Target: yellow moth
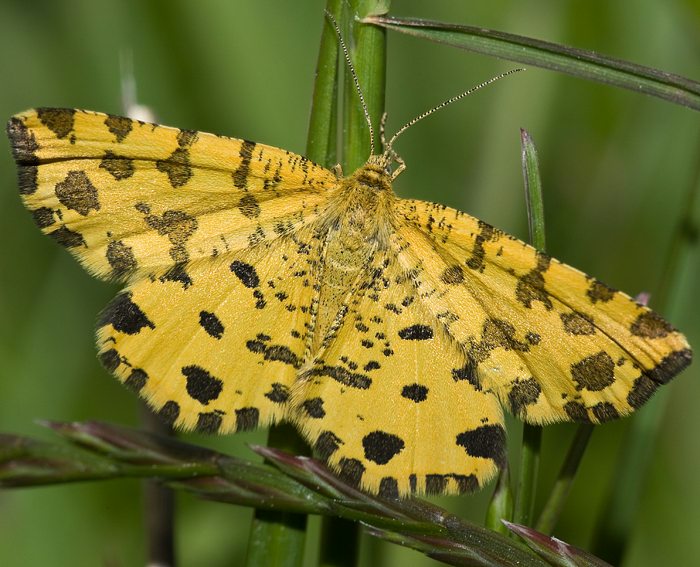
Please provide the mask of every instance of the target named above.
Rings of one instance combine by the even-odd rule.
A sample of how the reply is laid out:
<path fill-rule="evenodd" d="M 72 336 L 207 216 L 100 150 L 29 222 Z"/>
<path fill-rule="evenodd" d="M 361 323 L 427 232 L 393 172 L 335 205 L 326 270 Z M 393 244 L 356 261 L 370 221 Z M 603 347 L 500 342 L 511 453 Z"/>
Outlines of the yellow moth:
<path fill-rule="evenodd" d="M 8 131 L 18 168 L 21 196 L 41 230 L 69 250 L 91 274 L 126 285 L 98 319 L 97 342 L 103 364 L 168 422 L 179 428 L 224 433 L 290 420 L 338 475 L 367 491 L 389 497 L 414 493 L 455 493 L 475 489 L 492 477 L 505 458 L 504 406 L 529 424 L 569 421 L 600 423 L 631 413 L 691 362 L 691 352 L 684 336 L 654 312 L 621 293 L 473 217 L 442 205 L 399 198 L 392 192 L 391 151 L 374 156 L 347 178 L 288 151 L 252 142 L 156 125 L 88 111 L 44 108 L 21 113 L 9 120 Z"/>

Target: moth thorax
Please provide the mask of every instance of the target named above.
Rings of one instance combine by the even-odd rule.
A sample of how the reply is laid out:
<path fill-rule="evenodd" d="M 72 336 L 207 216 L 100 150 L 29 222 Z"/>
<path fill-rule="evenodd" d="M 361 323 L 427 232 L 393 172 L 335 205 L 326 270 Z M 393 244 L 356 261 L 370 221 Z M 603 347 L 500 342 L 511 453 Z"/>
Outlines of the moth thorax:
<path fill-rule="evenodd" d="M 387 192 L 391 191 L 391 177 L 384 168 L 379 164 L 368 162 L 352 174 L 349 179 L 351 183 L 380 192 Z"/>

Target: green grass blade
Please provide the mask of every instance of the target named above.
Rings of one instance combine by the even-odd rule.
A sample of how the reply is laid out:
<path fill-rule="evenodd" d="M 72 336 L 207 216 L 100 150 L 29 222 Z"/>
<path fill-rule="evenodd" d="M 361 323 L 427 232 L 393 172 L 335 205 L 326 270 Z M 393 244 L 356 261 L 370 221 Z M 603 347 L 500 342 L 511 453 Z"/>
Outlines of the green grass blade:
<path fill-rule="evenodd" d="M 506 525 L 508 529 L 522 538 L 527 544 L 531 548 L 552 565 L 559 567 L 611 567 L 609 564 L 594 556 L 586 551 L 568 544 L 558 539 L 545 535 L 525 526 L 514 524 L 507 522 Z"/>
<path fill-rule="evenodd" d="M 575 435 L 553 488 L 535 526 L 536 530 L 544 534 L 551 534 L 558 520 L 570 491 L 577 471 L 590 438 L 593 432 L 593 426 L 589 424 L 582 424 L 577 429 Z"/>
<path fill-rule="evenodd" d="M 527 130 L 521 129 L 521 158 L 526 199 L 530 243 L 537 249 L 544 252 L 546 247 L 543 198 L 537 153 L 535 146 Z"/>
<path fill-rule="evenodd" d="M 495 489 L 488 506 L 485 523 L 485 527 L 503 534 L 507 534 L 508 530 L 501 520 L 511 520 L 513 513 L 513 495 L 510 483 L 510 476 L 508 462 L 500 472 Z"/>
<path fill-rule="evenodd" d="M 594 52 L 498 31 L 470 26 L 416 19 L 374 16 L 366 18 L 367 22 L 392 30 L 471 51 L 533 66 L 544 68 L 658 97 L 700 111 L 700 83 L 684 77 L 599 54 Z"/>
<path fill-rule="evenodd" d="M 665 390 L 658 393 L 632 421 L 622 446 L 609 496 L 597 522 L 593 548 L 594 552 L 615 564 L 621 563 L 636 522 L 639 505 L 643 495 L 644 484 L 653 453 L 655 442 L 669 395 Z M 700 158 L 696 158 L 694 173 L 689 184 L 668 249 L 656 293 L 651 296 L 656 310 L 668 312 L 669 304 L 682 273 L 689 249 L 696 244 L 699 224 L 696 211 L 700 186 Z M 700 155 L 696 149 L 695 156 Z"/>
<path fill-rule="evenodd" d="M 524 423 L 523 430 L 519 478 L 514 507 L 514 518 L 517 524 L 529 525 L 531 521 L 534 505 L 540 454 L 542 427 Z M 536 149 L 528 133 L 521 129 L 521 153 L 523 176 L 525 188 L 528 221 L 531 244 L 540 251 L 545 251 L 545 241 L 544 218 L 542 190 Z"/>
<path fill-rule="evenodd" d="M 90 422 L 86 423 L 51 423 L 50 427 L 70 442 L 61 444 L 33 440 L 21 436 L 0 435 L 0 486 L 5 488 L 113 478 L 155 478 L 173 487 L 210 500 L 268 510 L 327 515 L 365 524 L 378 536 L 418 550 L 452 565 L 471 565 L 475 567 L 547 567 L 547 563 L 502 535 L 464 521 L 445 510 L 418 499 L 382 500 L 363 493 L 336 477 L 320 462 L 266 447 L 254 448 L 273 466 L 248 462 L 207 449 L 172 439 L 113 425 Z M 274 549 L 265 551 L 270 565 L 285 564 L 281 551 L 288 549 L 282 535 L 290 535 L 288 531 L 270 540 Z M 250 538 L 256 546 L 267 540 L 265 536 Z M 251 550 L 253 560 L 259 561 L 258 548 Z"/>

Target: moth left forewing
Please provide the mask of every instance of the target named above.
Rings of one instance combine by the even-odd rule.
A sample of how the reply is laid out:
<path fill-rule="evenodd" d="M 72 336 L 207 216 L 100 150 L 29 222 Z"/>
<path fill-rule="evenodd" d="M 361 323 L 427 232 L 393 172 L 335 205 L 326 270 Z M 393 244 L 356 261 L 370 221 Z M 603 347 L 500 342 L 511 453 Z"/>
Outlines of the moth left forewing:
<path fill-rule="evenodd" d="M 514 413 L 531 422 L 542 423 L 563 420 L 602 422 L 629 413 L 646 401 L 659 385 L 666 382 L 690 362 L 690 351 L 684 337 L 656 314 L 622 294 L 570 267 L 535 251 L 532 247 L 482 222 L 447 207 L 414 201 L 403 201 L 396 206 L 404 221 L 397 233 L 399 257 L 403 265 L 414 270 L 423 301 L 433 314 L 448 322 L 445 329 L 466 351 L 473 376 L 483 387 L 494 391 Z"/>
<path fill-rule="evenodd" d="M 159 277 L 189 262 L 243 249 L 290 232 L 313 220 L 337 181 L 334 174 L 296 154 L 261 144 L 145 123 L 99 113 L 68 109 L 37 109 L 12 117 L 8 129 L 20 173 L 20 193 L 41 229 L 73 253 L 90 272 L 99 277 L 132 281 L 145 276 Z"/>

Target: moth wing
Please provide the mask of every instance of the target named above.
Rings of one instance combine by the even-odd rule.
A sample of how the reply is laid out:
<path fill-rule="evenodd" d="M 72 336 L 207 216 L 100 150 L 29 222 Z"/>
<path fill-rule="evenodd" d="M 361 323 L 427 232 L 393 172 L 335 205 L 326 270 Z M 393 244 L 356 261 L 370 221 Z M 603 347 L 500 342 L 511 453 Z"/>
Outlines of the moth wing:
<path fill-rule="evenodd" d="M 311 362 L 300 371 L 300 380 L 293 388 L 291 417 L 321 457 L 344 479 L 371 492 L 390 497 L 415 493 L 457 493 L 475 489 L 491 478 L 504 459 L 505 434 L 501 407 L 496 397 L 461 379 L 459 372 L 466 362 L 459 346 L 443 331 L 440 324 L 421 302 L 409 274 L 390 256 L 379 252 L 347 302 L 347 309 L 341 324 Z"/>
<path fill-rule="evenodd" d="M 196 285 L 188 286 L 166 279 L 143 279 L 130 285 L 103 311 L 97 333 L 101 362 L 131 389 L 136 391 L 168 422 L 180 428 L 211 432 L 246 430 L 276 422 L 285 415 L 289 393 L 305 354 L 312 301 L 317 240 L 313 229 L 304 229 L 293 235 L 287 235 L 247 250 L 203 260 L 190 269 Z"/>
<path fill-rule="evenodd" d="M 20 191 L 25 205 L 42 231 L 67 248 L 96 277 L 132 281 L 145 276 L 185 278 L 184 265 L 227 252 L 235 252 L 288 233 L 311 221 L 337 181 L 334 174 L 298 155 L 262 144 L 140 122 L 126 118 L 79 110 L 39 108 L 14 116 L 8 124 L 8 133 L 19 170 Z"/>
<path fill-rule="evenodd" d="M 579 271 L 548 256 L 481 221 L 448 207 L 418 201 L 402 200 L 396 206 L 399 224 L 393 243 L 402 267 L 412 273 L 425 309 L 442 321 L 447 333 L 460 345 L 468 358 L 464 371 L 478 387 L 495 392 L 513 413 L 531 423 L 539 424 L 565 420 L 600 423 L 634 411 L 661 385 L 669 381 L 691 362 L 691 352 L 685 337 L 653 311 Z"/>

